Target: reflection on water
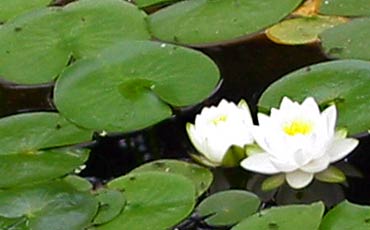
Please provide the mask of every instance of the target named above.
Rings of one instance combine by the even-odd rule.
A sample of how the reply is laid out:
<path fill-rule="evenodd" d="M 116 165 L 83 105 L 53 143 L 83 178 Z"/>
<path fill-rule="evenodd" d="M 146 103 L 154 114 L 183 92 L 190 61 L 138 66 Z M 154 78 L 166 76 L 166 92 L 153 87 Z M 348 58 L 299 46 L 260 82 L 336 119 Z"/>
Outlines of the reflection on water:
<path fill-rule="evenodd" d="M 224 81 L 217 93 L 204 102 L 203 105 L 216 104 L 222 97 L 236 102 L 243 98 L 248 101 L 254 114 L 256 110 L 256 103 L 260 95 L 268 85 L 283 75 L 307 65 L 317 63 L 326 60 L 317 45 L 299 46 L 285 46 L 274 44 L 262 35 L 242 44 L 199 49 L 212 58 L 219 65 Z M 126 135 L 116 135 L 112 137 L 96 137 L 97 145 L 93 146 L 90 159 L 81 175 L 103 181 L 124 174 L 144 162 L 162 158 L 172 158 L 190 160 L 187 153 L 194 150 L 186 136 L 185 127 L 186 122 L 193 121 L 195 114 L 200 111 L 201 105 L 188 109 L 176 111 L 176 116 L 144 131 Z M 214 169 L 216 180 L 210 192 L 222 190 L 229 188 L 246 188 L 256 193 L 264 200 L 266 205 L 297 203 L 305 203 L 317 200 L 323 200 L 329 208 L 344 199 L 363 204 L 370 204 L 370 138 L 365 136 L 361 140 L 360 146 L 346 160 L 347 164 L 342 161 L 338 165 L 349 176 L 346 185 L 336 185 L 315 182 L 307 189 L 300 191 L 296 191 L 284 186 L 276 191 L 267 193 L 260 191 L 259 187 L 264 176 L 255 174 L 239 169 Z M 11 85 L 3 82 L 0 86 L 0 116 L 4 116 L 27 111 L 42 111 L 54 109 L 51 101 L 52 93 L 52 85 L 46 85 L 31 87 Z"/>

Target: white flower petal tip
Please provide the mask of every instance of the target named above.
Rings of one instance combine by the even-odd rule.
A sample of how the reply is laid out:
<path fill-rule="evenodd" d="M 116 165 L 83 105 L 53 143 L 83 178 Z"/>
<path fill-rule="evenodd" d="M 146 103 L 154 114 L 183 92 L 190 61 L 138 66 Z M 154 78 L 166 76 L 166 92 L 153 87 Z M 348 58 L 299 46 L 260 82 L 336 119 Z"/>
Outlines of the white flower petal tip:
<path fill-rule="evenodd" d="M 190 139 L 197 151 L 201 153 L 203 157 L 214 164 L 222 166 L 224 158 L 231 146 L 237 146 L 243 149 L 245 145 L 253 143 L 254 140 L 251 134 L 250 129 L 253 123 L 248 104 L 244 100 L 240 101 L 238 105 L 232 102 L 222 99 L 217 106 L 205 107 L 196 117 L 194 124 L 189 123 L 185 126 Z M 231 165 L 228 160 L 228 165 Z"/>
<path fill-rule="evenodd" d="M 311 173 L 307 173 L 300 170 L 296 170 L 296 171 L 289 173 L 286 174 L 286 180 L 290 187 L 294 188 L 295 189 L 301 189 L 309 185 L 312 181 L 314 177 L 315 176 Z"/>

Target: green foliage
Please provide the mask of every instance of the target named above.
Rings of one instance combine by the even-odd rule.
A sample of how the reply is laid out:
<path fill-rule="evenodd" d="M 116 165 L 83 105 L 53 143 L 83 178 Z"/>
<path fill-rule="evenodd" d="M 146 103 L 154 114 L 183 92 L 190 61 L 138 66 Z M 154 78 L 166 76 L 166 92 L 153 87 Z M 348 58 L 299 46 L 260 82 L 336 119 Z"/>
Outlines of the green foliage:
<path fill-rule="evenodd" d="M 50 7 L 28 13 L 6 23 L 0 30 L 0 75 L 9 81 L 21 84 L 38 84 L 50 82 L 58 76 L 71 60 L 81 59 L 85 57 L 98 55 L 101 49 L 123 40 L 144 40 L 150 38 L 145 23 L 145 14 L 134 6 L 124 1 L 118 0 L 107 0 L 103 1 L 95 0 L 81 0 L 77 2 L 69 4 L 63 8 L 57 7 Z"/>
<path fill-rule="evenodd" d="M 0 15 L 0 22 L 4 22 L 16 16 L 24 13 L 28 11 L 31 11 L 36 9 L 46 7 L 50 2 L 51 4 L 51 0 L 31 0 L 33 1 L 25 0 L 1 0 Z"/>
<path fill-rule="evenodd" d="M 198 212 L 201 216 L 206 216 L 211 215 L 205 220 L 209 225 L 216 226 L 223 226 L 232 225 L 237 223 L 256 212 L 260 204 L 259 198 L 254 194 L 246 191 L 240 190 L 226 190 L 228 191 L 219 192 L 212 195 L 208 197 L 201 202 L 197 208 Z"/>
<path fill-rule="evenodd" d="M 122 192 L 116 190 L 108 189 L 102 189 L 97 192 L 96 198 L 99 202 L 99 210 L 97 215 L 94 219 L 93 223 L 97 225 L 103 224 L 108 222 L 110 221 L 119 215 L 122 211 L 126 204 L 126 199 L 123 194 Z"/>
<path fill-rule="evenodd" d="M 127 203 L 122 213 L 114 219 L 108 223 L 100 226 L 96 229 L 103 230 L 161 230 L 166 229 L 174 225 L 189 215 L 194 207 L 196 198 L 195 189 L 193 182 L 183 176 L 161 172 L 142 172 L 138 173 L 131 173 L 123 177 L 118 178 L 108 183 L 108 187 L 112 189 L 120 190 L 127 199 Z"/>
<path fill-rule="evenodd" d="M 55 102 L 58 109 L 66 117 L 80 126 L 95 130 L 125 132 L 142 129 L 170 117 L 172 113 L 170 106 L 186 106 L 199 102 L 211 94 L 219 79 L 218 67 L 207 57 L 201 53 L 193 50 L 168 44 L 146 41 L 131 41 L 117 44 L 101 52 L 98 57 L 81 60 L 65 70 L 56 83 L 55 92 Z"/>
<path fill-rule="evenodd" d="M 370 18 L 358 18 L 360 19 L 355 19 L 345 24 L 340 25 L 328 30 L 324 31 L 320 36 L 324 50 L 330 57 L 345 59 L 360 59 L 370 61 L 370 40 L 368 39 L 370 36 Z"/>
<path fill-rule="evenodd" d="M 62 176 L 67 173 L 71 172 L 86 161 L 88 156 L 88 151 L 79 149 L 65 148 L 56 148 L 58 147 L 70 145 L 90 140 L 92 133 L 88 131 L 78 128 L 65 120 L 56 113 L 45 112 L 21 114 L 0 119 L 0 187 L 8 187 L 50 179 Z"/>
<path fill-rule="evenodd" d="M 181 175 L 193 181 L 197 191 L 197 196 L 202 195 L 210 186 L 213 180 L 213 176 L 212 172 L 205 168 L 197 165 L 177 160 L 168 160 L 162 159 L 164 160 L 159 160 L 142 165 L 136 168 L 132 171 L 133 173 L 140 172 L 156 171 L 169 173 L 172 174 L 176 174 Z"/>
<path fill-rule="evenodd" d="M 370 16 L 370 5 L 368 0 L 322 0 L 321 4 L 320 5 L 319 13 L 324 14 L 330 15 L 349 16 Z"/>
<path fill-rule="evenodd" d="M 320 223 L 322 216 L 324 212 L 324 206 L 321 202 L 308 205 L 291 205 L 278 207 L 274 207 L 269 209 L 263 210 L 247 218 L 231 229 L 234 230 L 273 230 L 278 229 L 291 230 L 295 230 L 298 228 L 302 230 L 314 230 L 319 228 Z"/>
<path fill-rule="evenodd" d="M 222 42 L 239 38 L 243 36 L 258 32 L 266 27 L 270 26 L 279 21 L 295 9 L 303 0 L 287 0 L 283 1 L 267 0 L 262 1 L 258 0 L 189 0 L 177 3 L 162 9 L 149 16 L 149 27 L 155 37 L 161 40 L 178 43 L 187 44 L 200 44 Z"/>
<path fill-rule="evenodd" d="M 272 40 L 277 43 L 283 44 L 294 45 L 304 44 L 317 41 L 320 33 L 337 25 L 345 22 L 344 18 L 334 17 L 311 16 L 309 17 L 302 17 L 291 19 L 286 20 L 280 23 L 273 26 L 266 31 L 266 35 Z"/>
<path fill-rule="evenodd" d="M 348 230 L 352 229 L 361 230 L 366 230 L 370 228 L 370 206 L 359 205 L 353 204 L 347 201 L 344 201 L 328 212 L 324 218 L 320 227 L 320 230 Z"/>
<path fill-rule="evenodd" d="M 344 60 L 342 61 L 335 61 L 323 63 L 306 67 L 285 76 L 278 80 L 268 87 L 259 100 L 259 106 L 265 110 L 268 110 L 273 107 L 278 107 L 281 99 L 285 96 L 297 101 L 303 101 L 304 98 L 311 96 L 315 98 L 320 105 L 327 106 L 332 103 L 336 104 L 339 113 L 337 126 L 347 128 L 350 135 L 366 131 L 370 126 L 370 120 L 366 111 L 370 111 L 370 91 L 368 90 L 370 86 L 370 63 L 365 61 L 355 60 Z"/>
<path fill-rule="evenodd" d="M 88 226 L 93 217 L 96 213 L 98 206 L 98 202 L 90 194 L 74 190 L 74 188 L 61 181 L 47 183 L 24 187 L 14 188 L 8 190 L 0 191 L 0 226 L 4 229 L 15 229 L 10 226 L 21 226 L 17 230 L 21 229 L 54 230 L 80 230 Z"/>

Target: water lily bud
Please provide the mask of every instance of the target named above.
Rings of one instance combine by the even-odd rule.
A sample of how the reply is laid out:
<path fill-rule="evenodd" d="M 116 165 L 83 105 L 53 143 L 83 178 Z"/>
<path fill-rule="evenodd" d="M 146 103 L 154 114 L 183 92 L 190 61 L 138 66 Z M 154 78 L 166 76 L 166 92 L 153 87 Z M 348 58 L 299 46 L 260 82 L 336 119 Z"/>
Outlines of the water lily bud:
<path fill-rule="evenodd" d="M 237 106 L 232 102 L 228 102 L 223 99 L 218 105 L 217 107 L 213 106 L 204 108 L 196 117 L 195 124 L 188 123 L 186 127 L 190 139 L 194 146 L 201 155 L 194 158 L 209 166 L 234 166 L 238 165 L 240 160 L 245 157 L 244 150 L 240 151 L 240 149 L 243 149 L 244 145 L 253 143 L 253 138 L 250 132 L 250 129 L 253 124 L 249 108 L 246 102 L 242 99 Z"/>
<path fill-rule="evenodd" d="M 315 174 L 326 171 L 331 163 L 340 160 L 349 154 L 358 144 L 358 140 L 345 137 L 343 130 L 335 132 L 337 113 L 335 105 L 330 106 L 321 113 L 318 106 L 312 97 L 306 98 L 302 104 L 292 101 L 285 96 L 282 101 L 279 109 L 272 109 L 270 116 L 259 113 L 258 116 L 259 125 L 252 128 L 252 134 L 256 142 L 264 151 L 258 154 L 254 154 L 242 161 L 241 166 L 248 170 L 264 174 L 273 174 L 284 173 L 286 182 L 293 188 L 299 189 L 308 185 L 313 179 Z"/>

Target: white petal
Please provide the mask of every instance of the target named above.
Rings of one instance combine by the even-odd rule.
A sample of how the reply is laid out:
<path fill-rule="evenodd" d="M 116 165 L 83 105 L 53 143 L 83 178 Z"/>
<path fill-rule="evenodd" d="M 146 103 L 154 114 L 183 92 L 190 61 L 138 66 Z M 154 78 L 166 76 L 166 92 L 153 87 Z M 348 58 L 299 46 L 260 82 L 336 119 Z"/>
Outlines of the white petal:
<path fill-rule="evenodd" d="M 317 103 L 313 97 L 309 97 L 305 99 L 301 105 L 303 110 L 304 110 L 305 115 L 313 116 L 321 114 Z"/>
<path fill-rule="evenodd" d="M 252 126 L 251 129 L 251 133 L 254 139 L 259 146 L 266 151 L 268 151 L 270 150 L 269 146 L 266 141 L 266 134 L 268 134 L 262 127 L 258 126 Z"/>
<path fill-rule="evenodd" d="M 297 170 L 290 173 L 287 173 L 286 176 L 287 183 L 293 188 L 298 189 L 306 187 L 313 179 L 313 174 L 311 173 L 307 173 L 300 170 Z"/>
<path fill-rule="evenodd" d="M 315 173 L 320 172 L 324 170 L 328 167 L 330 163 L 330 159 L 328 155 L 325 155 L 321 157 L 321 158 L 310 161 L 309 163 L 302 167 L 300 169 L 305 172 L 310 173 Z"/>
<path fill-rule="evenodd" d="M 322 112 L 323 119 L 326 119 L 327 129 L 328 133 L 331 135 L 332 135 L 335 129 L 336 122 L 337 116 L 337 111 L 335 105 L 333 105 L 329 107 Z"/>
<path fill-rule="evenodd" d="M 258 122 L 260 126 L 265 126 L 270 124 L 271 120 L 271 118 L 265 114 L 261 113 L 259 113 L 257 114 L 258 120 Z"/>
<path fill-rule="evenodd" d="M 290 110 L 290 109 L 295 107 L 296 105 L 296 103 L 295 103 L 287 97 L 283 97 L 283 98 L 280 105 L 280 110 Z"/>
<path fill-rule="evenodd" d="M 356 139 L 350 138 L 347 138 L 343 139 L 336 139 L 333 141 L 326 154 L 330 157 L 330 162 L 334 162 L 339 160 L 343 158 L 347 155 L 353 150 L 354 150 L 359 143 L 360 142 Z"/>
<path fill-rule="evenodd" d="M 280 172 L 273 164 L 270 159 L 268 154 L 266 153 L 262 153 L 260 154 L 255 154 L 251 156 L 248 157 L 241 162 L 241 166 L 246 169 L 252 171 L 265 174 L 274 174 Z"/>
<path fill-rule="evenodd" d="M 195 129 L 195 126 L 193 124 L 189 123 L 186 124 L 186 129 L 190 140 L 198 152 L 203 153 L 204 151 L 204 149 L 202 143 L 204 140 L 200 137 Z"/>

